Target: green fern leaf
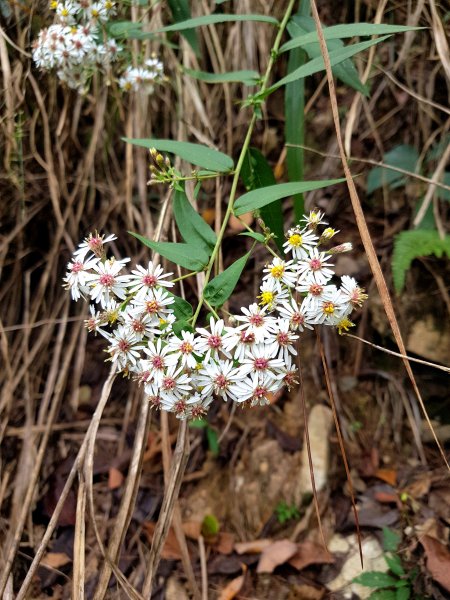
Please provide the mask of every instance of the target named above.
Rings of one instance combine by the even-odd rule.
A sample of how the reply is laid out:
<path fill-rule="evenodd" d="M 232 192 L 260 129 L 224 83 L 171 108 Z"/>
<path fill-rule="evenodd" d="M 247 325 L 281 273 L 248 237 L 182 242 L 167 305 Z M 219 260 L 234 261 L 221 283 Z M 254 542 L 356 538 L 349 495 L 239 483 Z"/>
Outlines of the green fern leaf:
<path fill-rule="evenodd" d="M 420 257 L 434 255 L 439 258 L 446 254 L 450 259 L 450 235 L 448 235 L 442 240 L 436 230 L 414 230 L 412 231 L 404 231 L 397 235 L 394 242 L 394 250 L 392 260 L 392 269 L 394 285 L 397 292 L 400 292 L 404 286 L 406 273 L 414 259 Z"/>

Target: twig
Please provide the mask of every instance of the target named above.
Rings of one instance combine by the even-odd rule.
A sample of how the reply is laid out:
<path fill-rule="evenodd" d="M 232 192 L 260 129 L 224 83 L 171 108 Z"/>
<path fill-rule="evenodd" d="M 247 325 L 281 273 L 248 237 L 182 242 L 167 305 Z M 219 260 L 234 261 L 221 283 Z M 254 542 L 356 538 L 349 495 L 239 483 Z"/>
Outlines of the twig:
<path fill-rule="evenodd" d="M 206 556 L 204 539 L 202 535 L 200 535 L 198 541 L 199 551 L 201 570 L 202 588 L 202 592 L 201 599 L 204 600 L 208 600 L 208 576 L 207 571 Z"/>

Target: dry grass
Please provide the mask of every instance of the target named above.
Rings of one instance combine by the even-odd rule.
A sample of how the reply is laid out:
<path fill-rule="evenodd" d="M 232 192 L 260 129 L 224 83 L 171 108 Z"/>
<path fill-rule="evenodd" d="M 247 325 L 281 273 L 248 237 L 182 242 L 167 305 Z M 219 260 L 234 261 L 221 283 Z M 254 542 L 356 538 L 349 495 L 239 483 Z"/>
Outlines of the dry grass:
<path fill-rule="evenodd" d="M 147 187 L 148 172 L 146 151 L 121 142 L 121 137 L 156 137 L 198 141 L 236 156 L 251 113 L 237 104 L 247 93 L 238 83 L 212 87 L 182 75 L 180 66 L 221 72 L 240 69 L 265 70 L 272 41 L 270 26 L 252 23 L 209 26 L 199 32 L 203 58 L 199 61 L 183 39 L 178 51 L 165 46 L 161 52 L 170 81 L 151 97 L 122 98 L 114 83 L 108 88 L 95 79 L 91 93 L 83 98 L 57 85 L 55 77 L 38 74 L 30 60 L 30 41 L 50 18 L 43 2 L 32 1 L 11 3 L 12 12 L 0 28 L 0 59 L 2 79 L 1 155 L 0 185 L 2 190 L 0 256 L 1 288 L 0 343 L 2 362 L 0 405 L 1 478 L 0 485 L 1 523 L 0 596 L 21 588 L 17 598 L 25 598 L 49 542 L 72 485 L 78 479 L 72 582 L 72 597 L 83 598 L 85 586 L 97 563 L 100 575 L 93 598 L 104 599 L 111 574 L 115 576 L 124 598 L 149 597 L 148 550 L 135 540 L 136 565 L 127 580 L 119 566 L 119 557 L 135 505 L 150 428 L 149 406 L 132 384 L 112 387 L 115 375 L 99 368 L 94 387 L 106 382 L 85 435 L 62 440 L 59 433 L 70 430 L 86 409 L 80 396 L 87 364 L 95 358 L 82 325 L 84 309 L 73 305 L 60 282 L 73 247 L 92 229 L 119 233 L 121 252 L 139 260 L 145 252 L 124 231 L 133 230 L 156 239 L 175 239 L 167 191 Z M 354 9 L 365 21 L 386 22 L 393 11 L 397 22 L 431 27 L 429 31 L 398 37 L 393 44 L 371 52 L 366 62 L 357 60 L 364 81 L 371 76 L 371 97 L 367 99 L 338 89 L 337 103 L 349 106 L 342 137 L 347 155 L 375 164 L 392 143 L 406 141 L 425 150 L 448 134 L 450 123 L 448 107 L 448 52 L 439 3 L 418 2 L 414 12 L 385 0 L 375 13 L 370 2 L 318 4 L 322 21 L 330 25 L 352 17 L 346 13 Z M 99 521 L 99 504 L 93 479 L 95 445 L 104 418 L 117 418 L 113 454 L 122 455 L 130 428 L 135 432 L 119 509 L 110 527 Z M 308 177 L 339 174 L 334 131 L 329 116 L 321 117 L 320 110 L 329 111 L 325 91 L 306 109 L 319 130 L 310 143 L 327 156 L 320 165 L 307 153 Z M 281 95 L 276 94 L 264 109 L 265 120 L 259 123 L 253 140 L 276 164 L 283 154 Z M 73 458 L 57 508 L 45 531 L 34 523 L 33 510 L 46 493 L 52 468 L 67 455 Z M 445 232 L 445 215 L 441 215 L 435 192 L 442 174 L 448 160 L 448 147 L 429 178 L 418 174 L 415 181 L 430 184 L 416 219 L 418 223 L 431 202 L 440 232 Z M 198 199 L 198 210 L 212 209 L 218 231 L 229 188 L 229 181 L 209 183 L 208 196 Z M 284 6 L 273 0 L 245 0 L 230 2 L 229 12 L 261 12 L 278 17 Z M 170 435 L 174 424 L 161 417 L 165 481 L 184 446 L 177 446 L 172 461 Z M 196 598 L 200 595 L 185 544 L 180 511 L 175 507 L 175 529 L 183 551 L 184 570 Z M 168 20 L 162 4 L 157 4 L 152 12 L 133 7 L 133 20 L 144 19 L 152 30 Z M 329 213 L 342 211 L 344 223 L 352 219 L 344 198 L 328 204 Z M 377 222 L 393 212 L 385 189 L 385 214 L 372 219 L 382 248 L 384 239 Z M 204 0 L 192 4 L 198 14 L 210 13 L 212 5 Z M 188 282 L 182 292 L 194 297 L 203 282 L 199 275 L 195 287 Z M 388 227 L 387 238 L 405 227 L 405 220 Z M 391 324 L 397 321 L 382 285 Z M 402 356 L 407 353 L 401 342 L 400 326 L 394 331 Z M 370 336 L 363 318 L 357 335 Z M 413 428 L 418 429 L 417 416 L 407 410 Z M 308 83 L 308 98 L 315 95 L 312 81 Z M 417 440 L 419 456 L 425 461 L 424 449 Z M 161 49 L 147 43 L 145 53 Z M 366 228 L 364 245 L 373 243 Z M 311 194 L 311 204 L 321 200 L 317 194 Z M 23 547 L 33 562 L 23 560 Z M 384 267 L 388 254 L 382 252 L 381 261 Z M 144 595 L 138 592 L 146 579 Z"/>

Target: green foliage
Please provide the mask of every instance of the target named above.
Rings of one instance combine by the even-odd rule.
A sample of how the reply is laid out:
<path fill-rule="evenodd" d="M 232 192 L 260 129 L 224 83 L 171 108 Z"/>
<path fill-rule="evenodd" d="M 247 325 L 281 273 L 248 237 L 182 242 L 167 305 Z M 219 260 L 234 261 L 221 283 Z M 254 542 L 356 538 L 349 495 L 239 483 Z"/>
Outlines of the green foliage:
<path fill-rule="evenodd" d="M 236 285 L 239 280 L 246 263 L 250 255 L 250 251 L 248 253 L 233 263 L 226 269 L 209 282 L 205 288 L 204 293 L 204 297 L 207 302 L 214 307 L 221 306 L 231 295 L 234 290 Z"/>
<path fill-rule="evenodd" d="M 168 0 L 168 4 L 174 21 L 177 23 L 184 22 L 191 18 L 191 14 L 189 0 Z M 188 29 L 183 30 L 183 35 L 194 51 L 197 57 L 200 56 L 200 51 L 197 36 L 195 29 Z"/>
<path fill-rule="evenodd" d="M 258 149 L 254 148 L 249 148 L 246 153 L 242 167 L 241 176 L 247 190 L 253 190 L 276 185 L 276 180 L 272 169 L 266 159 Z M 265 224 L 275 235 L 275 239 L 281 251 L 284 235 L 284 226 L 281 200 L 276 200 L 261 208 L 260 214 Z"/>
<path fill-rule="evenodd" d="M 182 237 L 187 244 L 201 248 L 210 256 L 217 240 L 216 234 L 200 215 L 194 209 L 183 190 L 176 190 L 175 192 L 172 206 L 175 220 Z"/>
<path fill-rule="evenodd" d="M 397 146 L 383 155 L 383 163 L 411 172 L 415 172 L 419 156 L 417 150 L 411 146 L 406 144 Z M 367 193 L 370 194 L 385 185 L 392 189 L 405 185 L 407 178 L 404 174 L 382 167 L 375 167 L 369 173 L 367 183 Z"/>
<path fill-rule="evenodd" d="M 409 600 L 411 593 L 412 579 L 415 577 L 413 573 L 407 574 L 402 564 L 400 556 L 396 554 L 402 537 L 394 530 L 384 527 L 383 530 L 383 547 L 385 551 L 384 558 L 390 570 L 393 575 L 379 571 L 368 571 L 354 578 L 352 581 L 366 587 L 376 589 L 369 597 L 372 600 Z"/>
<path fill-rule="evenodd" d="M 236 202 L 234 206 L 234 212 L 237 217 L 248 212 L 259 209 L 277 200 L 296 194 L 331 186 L 346 181 L 342 177 L 341 179 L 326 180 L 295 182 L 285 183 L 257 189 L 251 191 L 241 196 Z"/>
<path fill-rule="evenodd" d="M 333 74 L 345 83 L 365 95 L 368 96 L 368 87 L 362 84 L 355 66 L 349 57 L 341 63 L 333 66 Z M 295 15 L 292 19 L 288 29 L 292 37 L 301 39 L 305 34 L 313 32 L 317 37 L 315 22 L 311 17 Z M 306 44 L 302 44 L 302 47 L 310 59 L 322 57 L 320 45 L 317 40 L 317 42 Z M 326 41 L 329 53 L 344 48 L 344 44 L 341 39 L 331 39 Z"/>
<path fill-rule="evenodd" d="M 203 249 L 186 243 L 156 242 L 150 240 L 139 234 L 130 231 L 129 233 L 138 239 L 145 245 L 174 263 L 179 265 L 189 270 L 196 271 L 200 271 L 204 269 L 208 262 L 210 256 Z"/>
<path fill-rule="evenodd" d="M 177 320 L 188 321 L 192 317 L 193 313 L 193 308 L 191 304 L 184 299 L 175 295 L 170 292 L 168 292 L 174 299 L 174 303 L 172 307 L 174 311 L 174 314 Z"/>
<path fill-rule="evenodd" d="M 253 21 L 269 23 L 273 25 L 279 25 L 278 20 L 273 17 L 259 14 L 210 14 L 208 15 L 204 15 L 167 26 L 157 30 L 156 33 L 169 32 L 177 32 L 202 26 L 227 22 L 246 21 Z"/>
<path fill-rule="evenodd" d="M 184 67 L 183 72 L 188 75 L 203 82 L 211 84 L 224 83 L 239 82 L 249 86 L 257 84 L 261 77 L 257 71 L 251 70 L 246 70 L 232 71 L 224 73 L 212 73 L 185 68 Z"/>
<path fill-rule="evenodd" d="M 296 505 L 294 504 L 289 505 L 283 501 L 280 501 L 275 508 L 275 514 L 279 523 L 283 524 L 288 521 L 298 519 L 300 518 L 300 513 Z"/>
<path fill-rule="evenodd" d="M 218 435 L 214 428 L 211 427 L 208 422 L 204 419 L 196 419 L 189 422 L 189 427 L 196 429 L 205 429 L 206 436 L 208 444 L 208 448 L 213 456 L 218 456 L 219 452 L 219 446 Z"/>
<path fill-rule="evenodd" d="M 345 38 L 402 33 L 409 31 L 424 29 L 420 27 L 414 27 L 383 24 L 357 23 L 353 24 L 344 24 L 327 27 L 323 27 L 323 33 L 325 40 L 345 39 Z M 318 42 L 318 36 L 316 30 L 311 30 L 307 33 L 303 33 L 282 45 L 279 52 L 282 53 L 298 47 L 302 47 L 308 44 Z"/>
<path fill-rule="evenodd" d="M 220 529 L 220 524 L 217 518 L 213 515 L 205 515 L 205 516 L 202 522 L 201 529 L 201 534 L 206 538 L 215 536 L 219 533 Z"/>
<path fill-rule="evenodd" d="M 450 235 L 446 235 L 442 240 L 436 230 L 414 230 L 412 231 L 403 231 L 395 237 L 392 261 L 392 269 L 394 285 L 397 292 L 400 292 L 404 287 L 406 271 L 409 269 L 413 260 L 419 257 L 434 255 L 439 258 L 446 254 L 450 259 Z"/>
<path fill-rule="evenodd" d="M 126 142 L 149 149 L 154 148 L 159 151 L 172 153 L 193 164 L 202 167 L 211 171 L 223 172 L 227 172 L 233 169 L 234 164 L 232 159 L 224 153 L 215 150 L 203 145 L 193 143 L 170 140 L 148 138 L 144 139 L 121 138 Z"/>

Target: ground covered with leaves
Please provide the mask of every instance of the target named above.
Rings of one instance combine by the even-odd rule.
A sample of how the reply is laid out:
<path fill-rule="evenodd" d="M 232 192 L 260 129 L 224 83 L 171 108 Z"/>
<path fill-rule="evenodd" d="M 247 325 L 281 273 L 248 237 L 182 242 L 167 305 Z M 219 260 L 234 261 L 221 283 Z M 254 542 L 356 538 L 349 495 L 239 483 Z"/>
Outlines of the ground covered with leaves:
<path fill-rule="evenodd" d="M 85 331 L 86 307 L 72 303 L 61 282 L 72 251 L 90 230 L 117 234 L 114 250 L 136 262 L 150 260 L 150 252 L 126 231 L 137 231 L 151 239 L 180 240 L 172 217 L 170 189 L 163 185 L 149 185 L 149 151 L 123 142 L 123 138 L 160 138 L 201 143 L 237 157 L 254 107 L 242 103 L 255 89 L 255 74 L 264 73 L 275 35 L 270 23 L 245 21 L 223 22 L 186 30 L 187 34 L 164 32 L 149 40 L 136 34 L 130 44 L 130 60 L 157 51 L 166 73 L 151 95 L 122 93 L 120 82 L 95 76 L 87 93 L 82 95 L 37 69 L 31 59 L 31 43 L 54 18 L 45 2 L 0 2 L 4 23 L 0 38 L 3 106 L 0 185 L 2 189 L 0 259 L 2 277 L 0 335 L 2 366 L 0 405 L 1 466 L 0 495 L 0 595 L 9 598 L 139 598 L 174 453 L 179 420 L 156 411 L 142 418 L 142 388 L 129 378 L 116 378 L 94 436 L 85 441 L 109 373 L 104 340 Z M 450 598 L 450 477 L 398 352 L 359 234 L 345 184 L 306 193 L 304 210 L 320 209 L 342 238 L 353 243 L 353 252 L 336 256 L 336 275 L 353 275 L 370 295 L 347 336 L 331 330 L 303 334 L 299 350 L 304 394 L 297 387 L 274 394 L 269 406 L 244 409 L 214 403 L 206 419 L 189 426 L 190 452 L 172 522 L 153 583 L 152 598 L 268 599 L 375 598 L 383 599 Z M 450 198 L 448 10 L 434 1 L 415 5 L 365 2 L 317 2 L 323 26 L 364 22 L 407 25 L 424 29 L 393 36 L 343 64 L 335 76 L 343 138 L 374 247 L 384 273 L 416 380 L 435 432 L 446 453 L 450 439 L 448 386 L 450 334 L 448 202 Z M 251 142 L 253 160 L 264 165 L 262 186 L 300 179 L 333 179 L 343 177 L 324 70 L 305 79 L 305 106 L 294 104 L 300 88 L 278 89 L 262 104 Z M 188 2 L 141 3 L 125 10 L 141 34 L 190 17 Z M 262 245 L 253 252 L 225 309 L 232 315 L 255 300 L 268 254 Z M 229 178 L 207 180 L 192 205 L 218 233 L 231 191 Z M 282 20 L 285 2 L 191 2 L 192 15 L 259 13 Z M 248 212 L 244 221 L 231 217 L 218 262 L 224 269 L 250 250 L 253 240 L 241 235 L 247 226 L 258 228 L 258 217 Z M 203 280 L 199 277 L 183 279 L 176 290 L 195 306 Z M 304 128 L 301 174 L 292 163 L 299 156 L 291 126 L 300 109 Z M 272 75 L 275 82 L 289 72 L 293 50 L 279 56 Z M 295 222 L 293 204 L 287 199 L 282 204 L 284 230 Z M 105 563 L 111 566 L 105 595 L 98 592 Z M 219 74 L 244 70 L 240 80 L 222 81 Z M 63 491 L 67 497 L 57 518 L 50 521 Z M 240 183 L 239 196 L 253 185 L 247 174 Z M 308 60 L 319 56 L 318 44 L 309 47 Z M 310 478 L 312 465 L 317 489 L 316 503 Z M 311 444 L 312 464 L 308 460 L 306 433 Z M 283 43 L 296 34 L 288 28 Z M 336 431 L 334 408 L 343 438 Z M 313 30 L 306 19 L 303 33 Z M 80 461 L 80 447 L 89 459 Z M 174 267 L 161 257 L 167 271 Z"/>

